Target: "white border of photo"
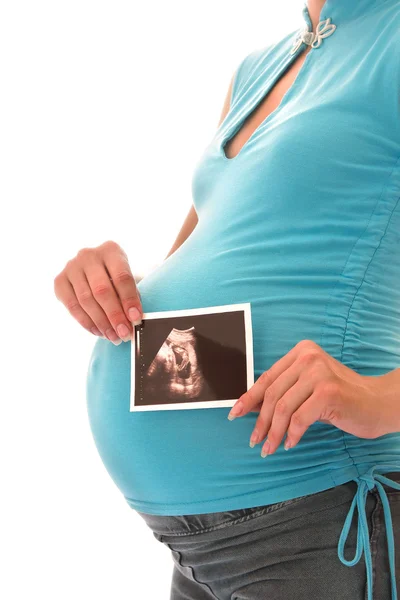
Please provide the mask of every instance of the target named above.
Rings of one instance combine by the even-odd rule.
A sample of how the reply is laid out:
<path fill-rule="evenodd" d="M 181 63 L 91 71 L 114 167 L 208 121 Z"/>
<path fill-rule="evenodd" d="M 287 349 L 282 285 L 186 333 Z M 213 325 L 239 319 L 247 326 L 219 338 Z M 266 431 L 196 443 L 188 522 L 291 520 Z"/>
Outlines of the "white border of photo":
<path fill-rule="evenodd" d="M 244 314 L 245 342 L 247 381 L 247 391 L 254 383 L 254 367 L 253 342 L 251 312 L 251 303 L 240 303 L 238 304 L 232 304 L 191 309 L 143 313 L 143 319 L 148 319 L 166 318 L 184 316 L 210 314 L 220 312 L 238 311 L 242 310 Z M 136 356 L 136 344 L 140 343 L 138 342 L 140 325 L 135 328 L 135 336 L 136 340 L 132 339 L 131 344 L 131 375 L 130 412 L 144 411 L 165 410 L 232 407 L 237 399 L 230 399 L 213 401 L 176 403 L 152 405 L 143 405 L 139 406 L 134 404 L 135 394 L 135 388 L 136 372 L 135 368 Z"/>

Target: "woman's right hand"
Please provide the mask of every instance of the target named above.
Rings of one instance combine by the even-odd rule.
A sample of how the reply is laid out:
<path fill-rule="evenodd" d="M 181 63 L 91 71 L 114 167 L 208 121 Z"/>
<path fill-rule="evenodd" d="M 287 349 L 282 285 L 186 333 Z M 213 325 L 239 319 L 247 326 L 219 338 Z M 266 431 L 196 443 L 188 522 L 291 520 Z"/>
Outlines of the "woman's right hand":
<path fill-rule="evenodd" d="M 54 279 L 54 291 L 57 298 L 62 302 L 73 317 L 88 331 L 95 335 L 104 336 L 116 345 L 131 339 L 133 331 L 132 322 L 136 325 L 141 323 L 143 313 L 140 294 L 130 268 L 127 256 L 120 246 L 115 241 L 108 241 L 97 247 L 81 249 L 73 259 L 69 260 L 64 268 Z"/>

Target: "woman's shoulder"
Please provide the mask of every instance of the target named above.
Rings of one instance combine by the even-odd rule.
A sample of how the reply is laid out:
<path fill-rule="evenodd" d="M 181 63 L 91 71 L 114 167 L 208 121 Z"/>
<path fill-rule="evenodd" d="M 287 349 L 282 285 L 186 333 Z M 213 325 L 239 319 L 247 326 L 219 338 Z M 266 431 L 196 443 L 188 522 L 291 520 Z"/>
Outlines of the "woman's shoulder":
<path fill-rule="evenodd" d="M 299 32 L 299 27 L 297 29 L 288 33 L 278 40 L 273 41 L 268 44 L 257 47 L 246 53 L 238 63 L 234 75 L 232 99 L 241 94 L 242 90 L 247 88 L 264 70 L 266 66 L 276 61 L 280 61 L 284 55 L 288 54 Z"/>

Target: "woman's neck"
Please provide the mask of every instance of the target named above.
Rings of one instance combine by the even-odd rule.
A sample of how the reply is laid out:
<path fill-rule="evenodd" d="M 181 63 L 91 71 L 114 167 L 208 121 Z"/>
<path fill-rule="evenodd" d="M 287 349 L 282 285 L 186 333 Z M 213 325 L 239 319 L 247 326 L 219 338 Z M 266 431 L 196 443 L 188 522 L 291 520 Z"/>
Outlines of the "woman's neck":
<path fill-rule="evenodd" d="M 319 17 L 321 12 L 322 7 L 325 3 L 325 0 L 307 0 L 307 6 L 308 10 L 312 23 L 313 27 L 312 31 L 315 32 L 316 27 L 320 21 Z"/>

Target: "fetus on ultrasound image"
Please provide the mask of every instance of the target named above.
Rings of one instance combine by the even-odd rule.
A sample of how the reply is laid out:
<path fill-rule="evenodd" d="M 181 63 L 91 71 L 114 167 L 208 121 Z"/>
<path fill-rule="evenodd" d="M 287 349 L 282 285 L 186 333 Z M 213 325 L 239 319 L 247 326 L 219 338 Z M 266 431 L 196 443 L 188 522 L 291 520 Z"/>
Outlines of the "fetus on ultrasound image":
<path fill-rule="evenodd" d="M 136 357 L 135 374 L 136 379 L 135 394 L 135 405 L 153 405 L 235 399 L 247 390 L 246 341 L 243 310 L 228 312 L 165 318 L 143 319 L 140 343 L 136 348 Z"/>
<path fill-rule="evenodd" d="M 172 399 L 177 398 L 182 400 L 204 398 L 209 393 L 208 384 L 203 375 L 201 365 L 197 355 L 197 333 L 194 326 L 182 331 L 174 326 L 147 370 L 144 381 L 144 393 L 148 396 L 153 396 L 162 392 L 166 398 Z"/>

